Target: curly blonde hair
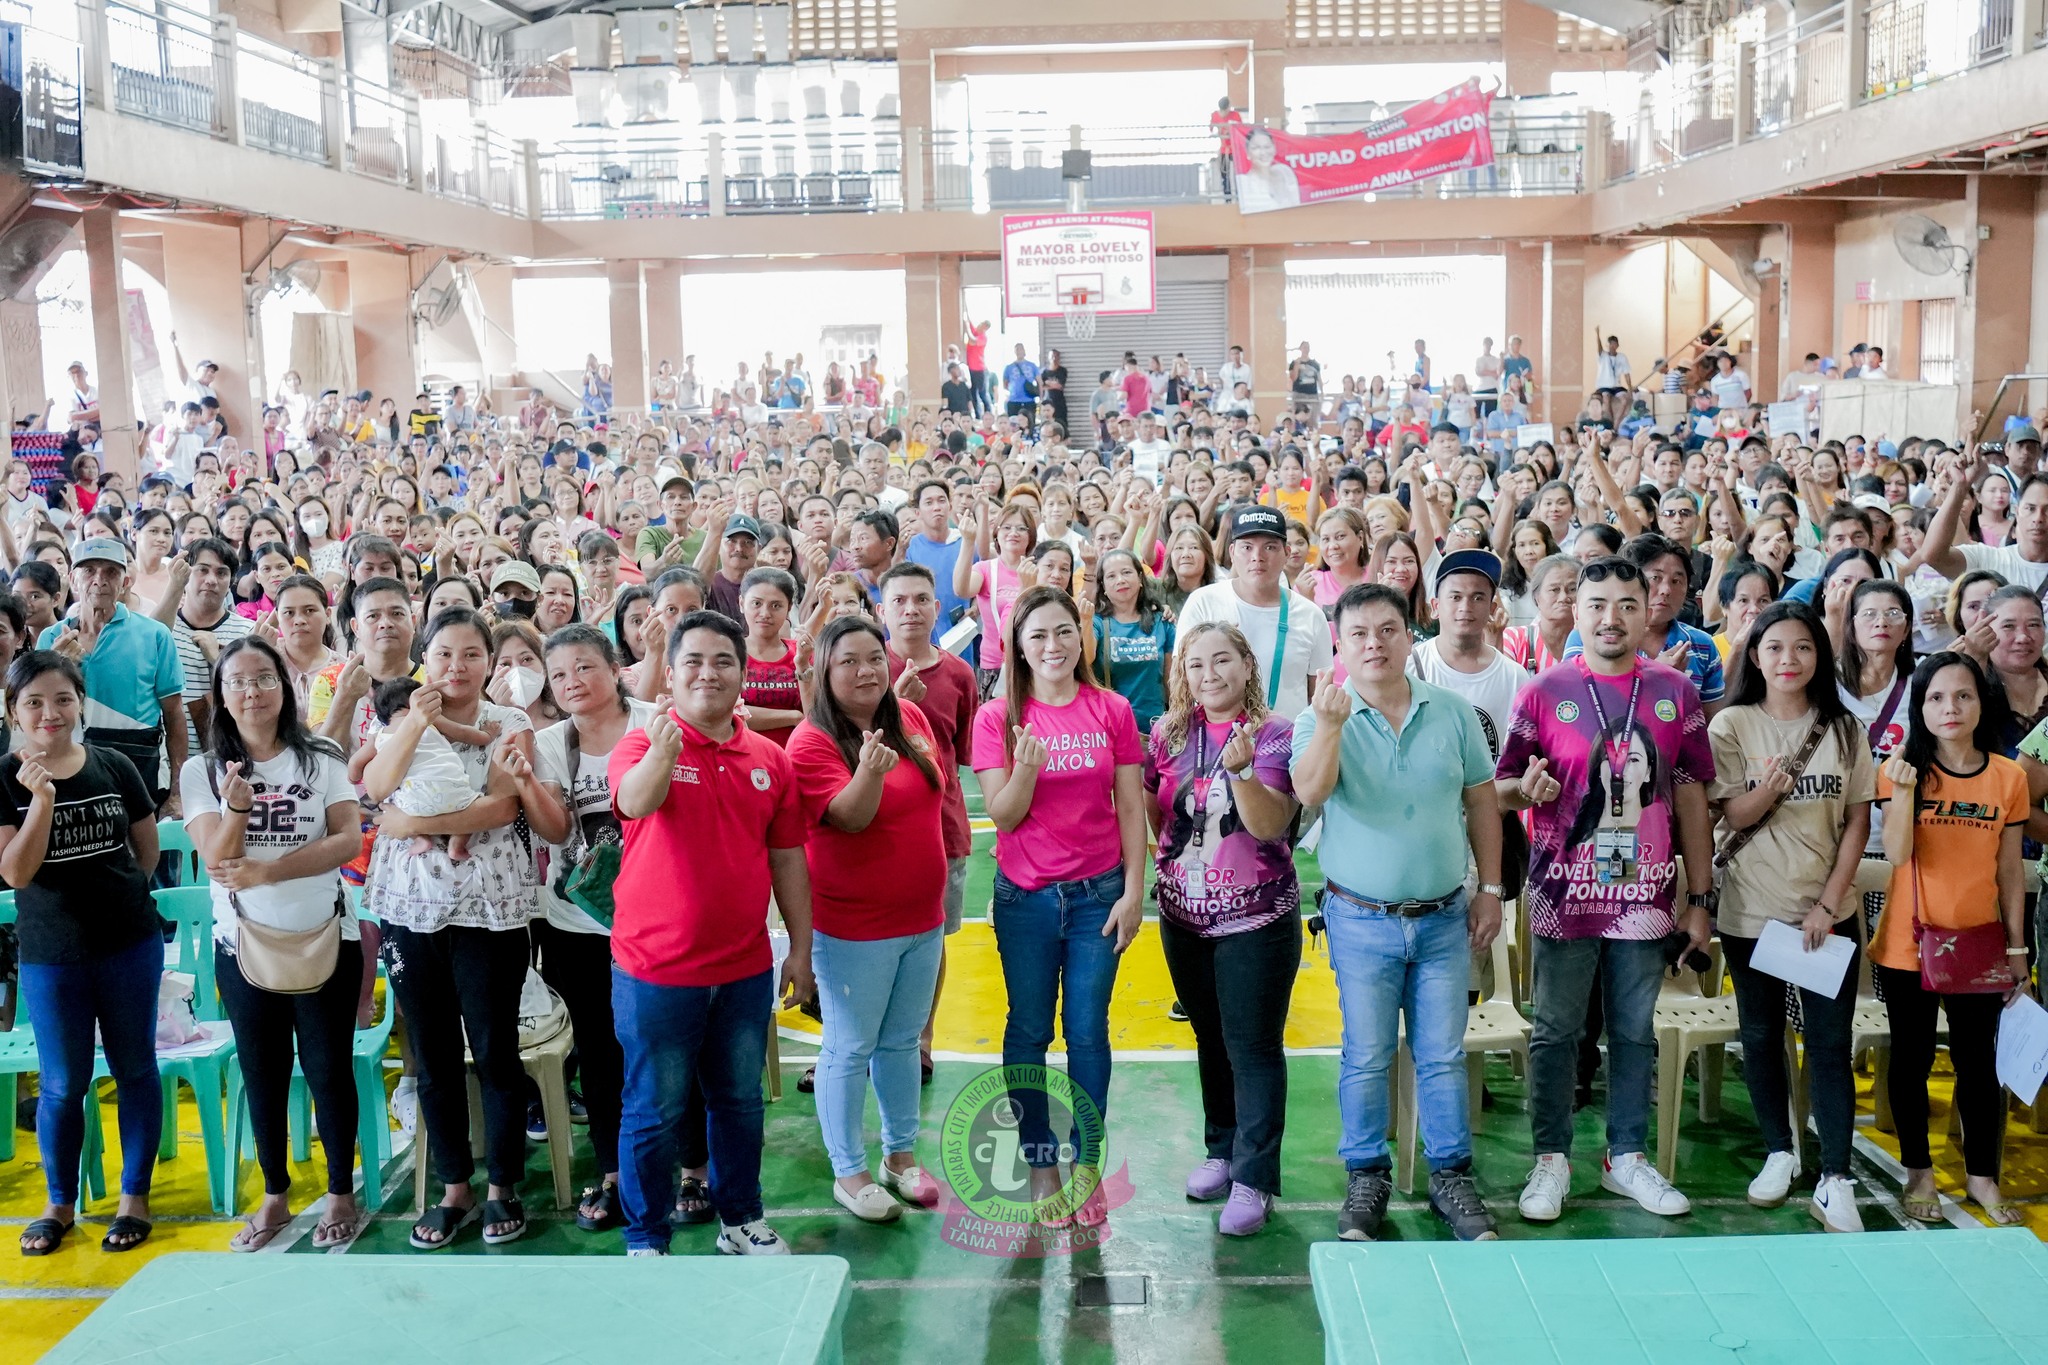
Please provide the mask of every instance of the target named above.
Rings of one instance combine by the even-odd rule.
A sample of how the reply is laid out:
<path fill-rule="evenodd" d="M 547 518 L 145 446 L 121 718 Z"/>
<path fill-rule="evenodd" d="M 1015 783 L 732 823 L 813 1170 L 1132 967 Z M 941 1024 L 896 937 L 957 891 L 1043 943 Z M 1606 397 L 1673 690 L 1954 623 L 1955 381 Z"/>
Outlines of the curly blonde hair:
<path fill-rule="evenodd" d="M 1269 715 L 1259 663 L 1246 637 L 1235 624 L 1211 621 L 1198 624 L 1177 637 L 1169 681 L 1170 691 L 1168 709 L 1154 725 L 1169 755 L 1178 755 L 1184 748 L 1202 707 L 1187 679 L 1186 662 L 1190 645 L 1205 634 L 1220 633 L 1230 642 L 1246 665 L 1247 675 L 1241 707 L 1248 727 L 1255 732 Z"/>

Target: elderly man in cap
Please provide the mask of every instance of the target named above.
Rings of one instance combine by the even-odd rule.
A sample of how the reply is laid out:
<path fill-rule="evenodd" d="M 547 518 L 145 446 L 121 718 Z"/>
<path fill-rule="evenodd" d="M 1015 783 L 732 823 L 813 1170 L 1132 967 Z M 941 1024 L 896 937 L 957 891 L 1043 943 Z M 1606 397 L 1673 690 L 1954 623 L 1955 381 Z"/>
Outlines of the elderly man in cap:
<path fill-rule="evenodd" d="M 1231 516 L 1227 546 L 1232 575 L 1227 581 L 1198 588 L 1188 597 L 1178 620 L 1183 634 L 1206 622 L 1222 622 L 1240 628 L 1258 664 L 1269 710 L 1291 719 L 1308 708 L 1310 678 L 1332 667 L 1333 648 L 1327 621 L 1315 601 L 1287 588 L 1283 573 L 1287 556 L 1286 519 L 1277 508 L 1251 505 L 1238 507 Z"/>
<path fill-rule="evenodd" d="M 764 532 L 756 519 L 743 513 L 730 513 L 724 523 L 722 535 L 716 547 L 717 568 L 707 574 L 711 596 L 706 606 L 744 625 L 745 621 L 740 605 L 741 582 L 754 566 Z M 701 572 L 707 569 L 712 547 L 708 544 L 699 552 L 698 567 Z"/>
<path fill-rule="evenodd" d="M 88 744 L 120 752 L 133 763 L 161 812 L 167 808 L 172 776 L 182 768 L 187 754 L 187 733 L 182 723 L 165 726 L 165 714 L 182 717 L 183 672 L 171 631 L 161 622 L 129 611 L 121 602 L 130 560 L 126 546 L 113 537 L 92 537 L 80 542 L 73 554 L 72 582 L 75 601 L 71 614 L 43 630 L 37 645 L 78 661 L 85 677 L 88 722 L 83 737 Z"/>
<path fill-rule="evenodd" d="M 1325 685 L 1294 725 L 1291 774 L 1303 804 L 1323 804 L 1327 833 L 1320 847 L 1326 881 L 1322 903 L 1343 1021 L 1339 1087 L 1340 1151 L 1349 1180 L 1337 1227 L 1343 1240 L 1376 1240 L 1392 1193 L 1389 1081 L 1405 1023 L 1415 1069 L 1417 1115 L 1430 1173 L 1430 1206 L 1460 1240 L 1493 1240 L 1496 1228 L 1474 1181 L 1464 1052 L 1472 953 L 1488 950 L 1501 925 L 1501 829 L 1489 747 L 1476 711 L 1462 696 L 1412 675 L 1408 599 L 1385 584 L 1359 584 L 1339 597 L 1335 621 L 1347 682 Z M 1469 563 L 1439 576 L 1439 587 L 1490 597 L 1487 565 Z"/>

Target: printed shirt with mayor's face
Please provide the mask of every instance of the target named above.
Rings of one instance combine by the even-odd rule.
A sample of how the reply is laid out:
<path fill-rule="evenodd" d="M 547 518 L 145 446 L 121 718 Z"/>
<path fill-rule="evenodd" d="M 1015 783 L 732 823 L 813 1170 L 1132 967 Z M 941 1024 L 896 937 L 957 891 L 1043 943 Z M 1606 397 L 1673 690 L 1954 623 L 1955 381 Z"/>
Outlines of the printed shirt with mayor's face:
<path fill-rule="evenodd" d="M 1714 767 L 1705 714 L 1697 692 L 1685 676 L 1662 664 L 1638 660 L 1634 674 L 1601 678 L 1576 659 L 1539 674 L 1520 694 L 1496 772 L 1503 778 L 1521 778 L 1531 758 L 1542 757 L 1562 789 L 1557 799 L 1532 812 L 1531 864 L 1526 891 L 1532 931 L 1553 939 L 1608 938 L 1648 941 L 1674 930 L 1675 848 L 1674 790 L 1681 784 L 1711 782 Z M 1620 879 L 1603 881 L 1597 852 L 1603 832 L 1635 835 L 1635 859 Z M 1615 761 L 1628 720 L 1631 684 L 1641 677 L 1633 737 L 1621 768 L 1619 813 L 1615 808 Z M 1605 709 L 1607 741 L 1602 737 L 1601 710 Z M 1590 689 L 1600 687 L 1598 708 Z"/>

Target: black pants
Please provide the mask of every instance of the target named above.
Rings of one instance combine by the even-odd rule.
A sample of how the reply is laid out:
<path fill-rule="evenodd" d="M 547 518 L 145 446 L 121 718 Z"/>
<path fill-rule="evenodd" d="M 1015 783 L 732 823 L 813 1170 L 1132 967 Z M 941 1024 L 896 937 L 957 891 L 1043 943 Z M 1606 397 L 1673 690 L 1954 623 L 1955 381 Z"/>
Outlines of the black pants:
<path fill-rule="evenodd" d="M 1743 1047 L 1743 1074 L 1768 1153 L 1794 1151 L 1784 1040 L 1788 1012 L 1785 980 L 1750 968 L 1757 940 L 1723 933 L 1722 943 L 1734 983 Z M 1855 1003 L 1857 968 L 1853 956 L 1840 988 L 1832 999 L 1803 988 L 1799 991 L 1807 1065 L 1811 1073 L 1811 1104 L 1820 1142 L 1822 1175 L 1848 1175 L 1856 1103 L 1850 1049 Z M 1843 922 L 1833 932 L 1855 941 L 1851 922 Z"/>
<path fill-rule="evenodd" d="M 619 1170 L 618 1147 L 624 1077 L 623 1053 L 615 1033 L 612 1007 L 610 938 L 604 934 L 566 931 L 540 918 L 529 926 L 539 955 L 538 969 L 544 981 L 562 998 L 572 1024 L 583 1099 L 589 1119 L 588 1131 L 600 1173 Z"/>
<path fill-rule="evenodd" d="M 429 1143 L 434 1175 L 445 1184 L 466 1184 L 474 1174 L 464 1053 L 465 1036 L 478 1076 L 482 1096 L 487 1177 L 492 1184 L 515 1189 L 525 1169 L 524 1073 L 519 1054 L 518 1005 L 530 953 L 530 940 L 524 928 L 504 932 L 455 926 L 425 933 L 388 923 L 384 928 L 383 949 L 389 981 L 406 1017 L 417 1065 L 418 1107 Z"/>
<path fill-rule="evenodd" d="M 986 369 L 969 369 L 969 376 L 972 399 L 973 415 L 978 417 L 990 411 L 989 378 Z"/>
<path fill-rule="evenodd" d="M 1259 930 L 1213 938 L 1197 935 L 1161 915 L 1161 943 L 1172 981 L 1196 1037 L 1208 1157 L 1230 1161 L 1232 1179 L 1264 1193 L 1280 1194 L 1280 1157 L 1287 1092 L 1283 1032 L 1301 953 L 1301 920 L 1292 913 Z"/>
<path fill-rule="evenodd" d="M 1962 1122 L 1965 1163 L 1967 1174 L 1996 1180 L 2006 1111 L 2004 1092 L 1995 1075 L 1995 1041 L 2003 1000 L 1999 993 L 1940 995 L 1924 990 L 1918 970 L 1900 970 L 1878 965 L 1873 969 L 1883 984 L 1884 1001 L 1892 1032 L 1888 1091 L 1904 1167 L 1921 1170 L 1933 1166 L 1928 1143 L 1929 1107 L 1927 1081 L 1935 1057 L 1937 1010 L 1947 1013 L 1951 1060 L 1956 1076 L 1953 1098 Z"/>
<path fill-rule="evenodd" d="M 257 1157 L 268 1195 L 281 1195 L 289 1191 L 288 1138 L 289 1098 L 295 1052 L 312 1096 L 314 1117 L 327 1167 L 329 1194 L 351 1194 L 359 1112 L 352 1065 L 356 1014 L 362 981 L 362 953 L 359 941 L 342 940 L 332 976 L 317 992 L 284 995 L 254 986 L 241 974 L 237 957 L 216 943 L 217 985 L 227 1017 L 232 1024 L 249 1107 Z"/>

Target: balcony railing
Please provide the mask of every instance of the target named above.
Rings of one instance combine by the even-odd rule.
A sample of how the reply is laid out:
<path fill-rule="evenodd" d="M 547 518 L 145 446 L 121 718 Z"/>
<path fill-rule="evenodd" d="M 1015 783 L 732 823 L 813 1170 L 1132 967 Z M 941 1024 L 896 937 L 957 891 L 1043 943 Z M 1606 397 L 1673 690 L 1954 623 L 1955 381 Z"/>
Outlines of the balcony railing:
<path fill-rule="evenodd" d="M 324 164 L 329 158 L 326 108 L 333 78 L 331 67 L 276 45 L 242 34 L 238 35 L 236 78 L 243 122 L 243 138 L 247 145 L 303 160 Z"/>
<path fill-rule="evenodd" d="M 344 140 L 344 162 L 346 169 L 358 175 L 402 185 L 412 184 L 412 130 L 419 120 L 416 102 L 352 76 L 345 78 L 342 89 L 343 118 L 349 134 Z"/>
<path fill-rule="evenodd" d="M 172 9 L 151 13 L 109 0 L 104 6 L 106 39 L 113 86 L 112 103 L 121 112 L 158 123 L 212 135 L 225 129 L 214 92 L 227 86 L 222 69 L 232 67 L 229 53 L 205 19 Z"/>

